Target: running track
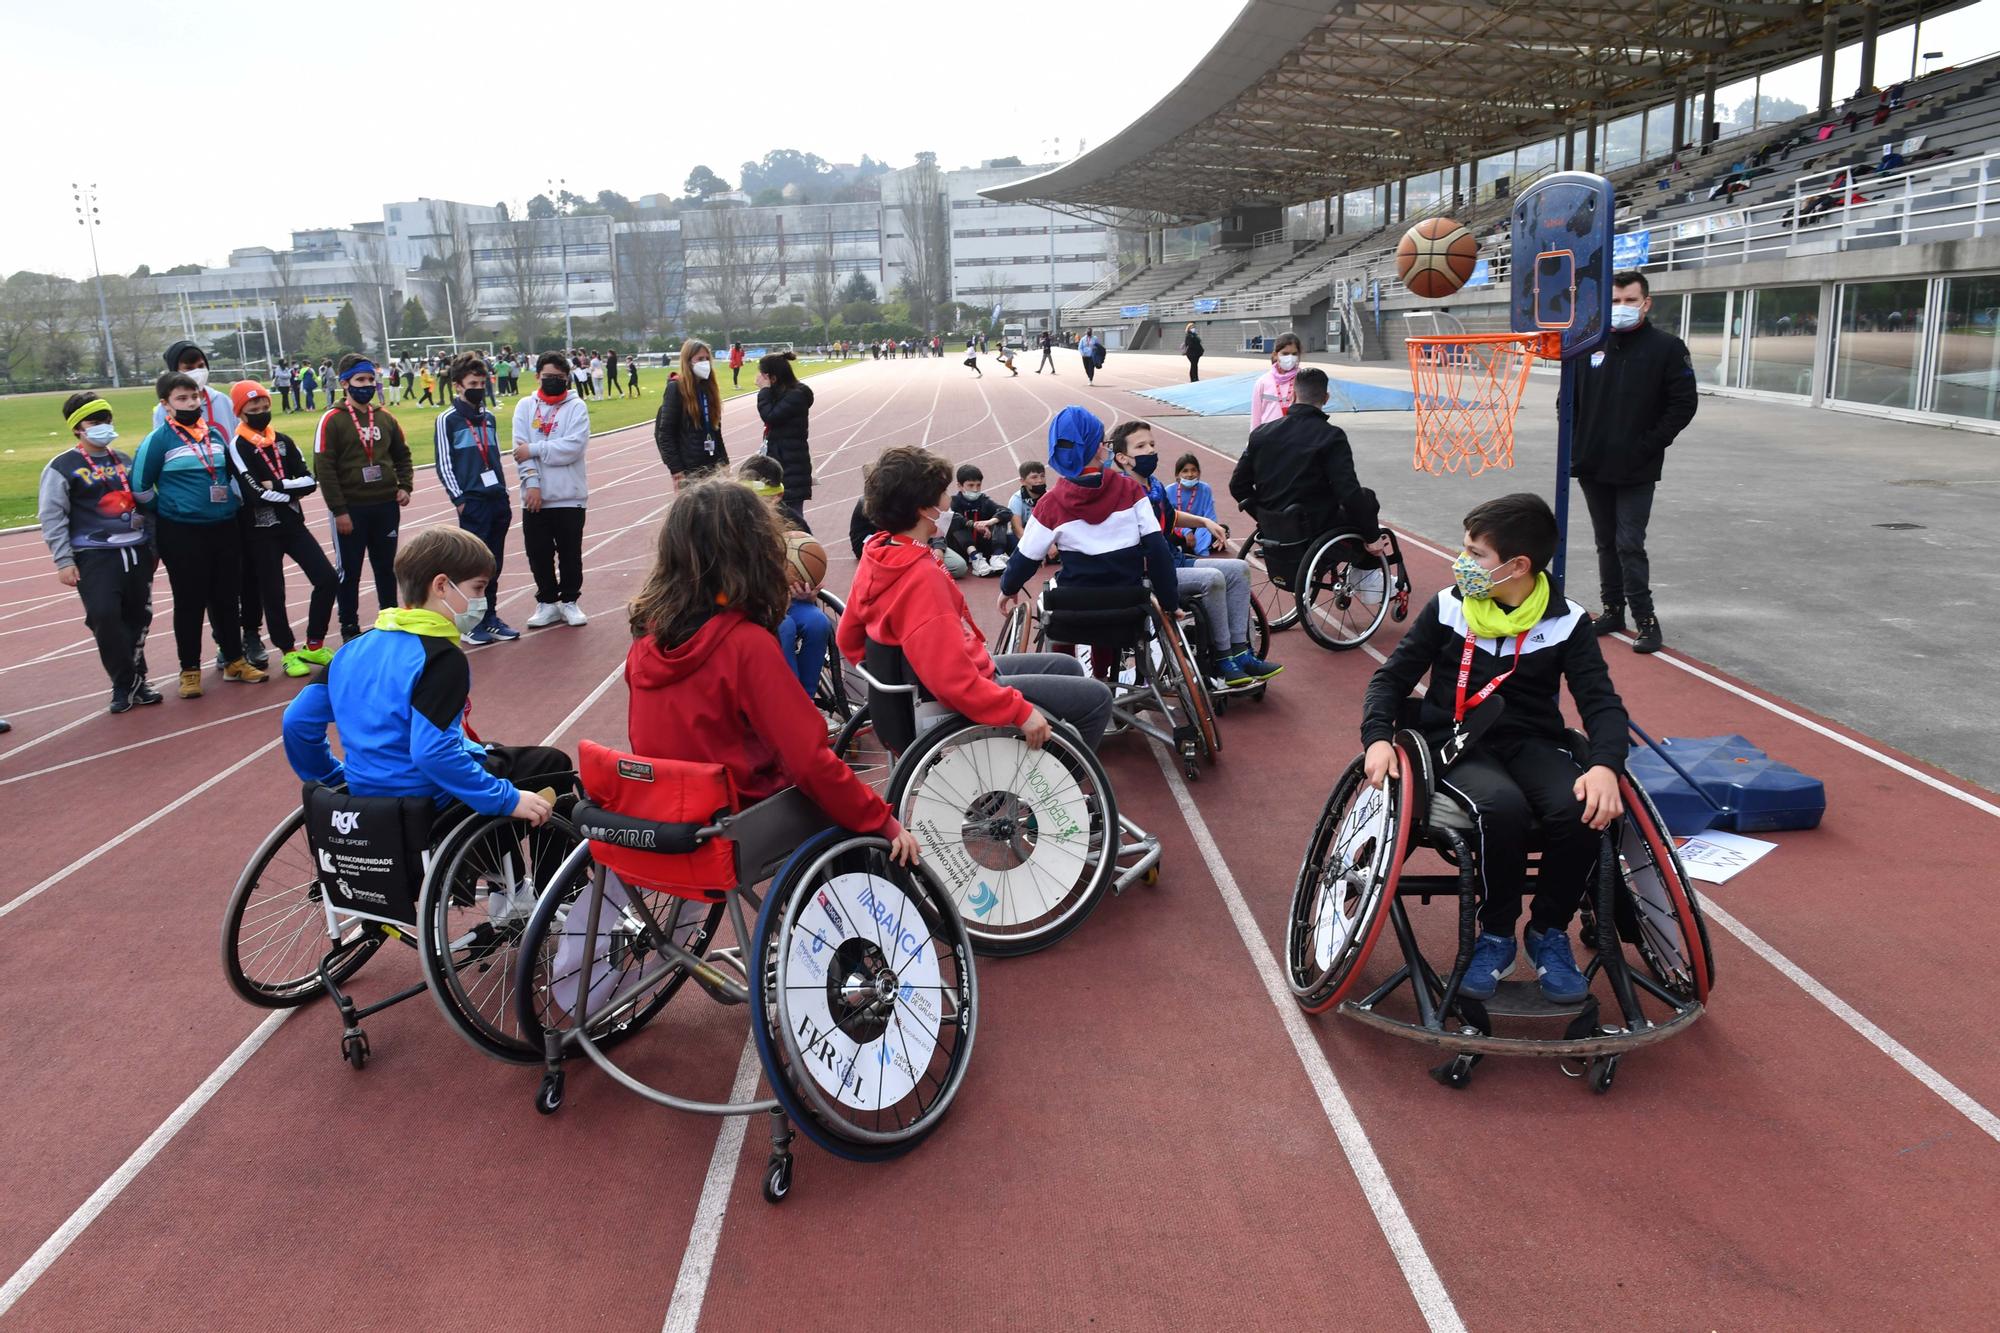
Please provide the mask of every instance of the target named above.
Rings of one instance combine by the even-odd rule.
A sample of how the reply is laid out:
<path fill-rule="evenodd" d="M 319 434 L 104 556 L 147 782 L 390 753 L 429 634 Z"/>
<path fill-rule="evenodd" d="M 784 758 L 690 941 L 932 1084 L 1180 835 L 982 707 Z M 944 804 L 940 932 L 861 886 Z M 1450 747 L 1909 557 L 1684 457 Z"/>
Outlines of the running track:
<path fill-rule="evenodd" d="M 215 963 L 218 916 L 244 857 L 298 797 L 275 741 L 284 678 L 112 718 L 73 596 L 55 584 L 33 533 L 0 538 L 0 713 L 17 723 L 0 756 L 0 1004 L 11 1046 L 0 1103 L 0 1321 L 25 1329 L 355 1327 L 801 1328 L 869 1309 L 923 1327 L 1492 1327 L 1605 1321 L 1638 1328 L 1990 1326 L 2000 1173 L 2000 1039 L 1983 1015 L 2000 800 L 1668 652 L 1649 662 L 1614 649 L 1613 672 L 1635 715 L 1657 735 L 1741 731 L 1828 783 L 1830 817 L 1709 897 L 1719 983 L 1712 1012 L 1684 1036 L 1628 1059 L 1610 1096 L 1596 1099 L 1544 1062 L 1486 1061 L 1464 1095 L 1433 1085 L 1422 1048 L 1293 1008 L 1273 960 L 1301 847 L 1333 777 L 1351 755 L 1370 653 L 1327 654 L 1293 631 L 1273 643 L 1287 669 L 1264 703 L 1230 711 L 1222 764 L 1186 785 L 1134 738 L 1106 746 L 1121 805 L 1165 842 L 1162 884 L 1107 902 L 1083 930 L 1050 953 L 982 963 L 983 1024 L 970 1079 L 944 1128 L 912 1156 L 886 1166 L 850 1166 L 802 1143 L 794 1197 L 774 1210 L 758 1197 L 764 1130 L 653 1109 L 579 1066 L 559 1117 L 531 1110 L 535 1075 L 474 1054 L 421 998 L 369 1020 L 375 1058 L 359 1076 L 341 1064 L 329 1008 L 270 1018 L 229 994 Z M 1060 377 L 968 378 L 957 360 L 859 364 L 817 381 L 813 439 L 821 485 L 810 515 L 837 557 L 828 586 L 848 584 L 844 528 L 862 463 L 889 443 L 925 443 L 958 461 L 978 460 L 1001 495 L 1059 406 L 1080 401 L 1105 417 L 1150 406 L 1126 390 L 1167 379 L 1179 363 L 1127 355 L 1090 391 L 1069 356 Z M 622 601 L 636 590 L 669 489 L 642 427 L 594 443 L 584 630 L 554 629 L 475 653 L 475 720 L 489 739 L 623 742 Z M 691 1096 L 747 1085 L 743 1016 L 689 990 L 635 1047 Z M 1393 517 L 1400 487 L 1448 484 L 1387 458 L 1360 461 Z M 1409 544 L 1419 597 L 1442 585 L 1456 533 Z M 386 948 L 359 978 L 363 999 L 410 980 L 415 956 Z M 501 596 L 518 624 L 527 594 L 517 535 Z M 152 659 L 171 667 L 165 579 L 158 580 Z M 741 398 L 724 410 L 739 453 L 755 434 L 754 410 Z M 447 512 L 423 476 L 409 526 Z M 1428 938 L 1448 934 L 1449 908 L 1412 909 Z M 966 590 L 990 622 L 992 581 Z"/>

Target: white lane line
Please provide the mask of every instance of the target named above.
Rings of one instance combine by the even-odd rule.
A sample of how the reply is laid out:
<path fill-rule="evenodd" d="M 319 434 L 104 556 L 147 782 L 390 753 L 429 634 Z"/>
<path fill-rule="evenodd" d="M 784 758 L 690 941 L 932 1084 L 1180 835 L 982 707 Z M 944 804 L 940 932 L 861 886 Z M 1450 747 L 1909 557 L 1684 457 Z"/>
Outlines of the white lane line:
<path fill-rule="evenodd" d="M 663 1325 L 663 1333 L 694 1333 L 698 1325 L 723 1228 L 733 1184 L 751 1116 L 729 1116 L 722 1122 L 693 1218 L 688 1240 Z M 753 1036 L 746 1040 L 728 1099 L 733 1102 L 748 1101 L 754 1093 L 761 1073 Z"/>
<path fill-rule="evenodd" d="M 169 1143 L 296 1010 L 282 1010 L 268 1016 L 237 1047 L 114 1172 L 94 1191 L 0 1288 L 0 1316 L 4 1316 L 21 1297 Z"/>
<path fill-rule="evenodd" d="M 1715 903 L 1712 894 L 1702 900 L 1702 912 L 1707 919 L 1721 925 L 1746 946 L 1994 1140 L 2000 1141 L 2000 1118 L 1972 1098 L 1943 1075 Z"/>
<path fill-rule="evenodd" d="M 1465 1326 L 1325 1054 L 1309 1028 L 1246 901 L 1189 790 L 1161 748 L 1151 747 L 1176 803 L 1249 954 L 1369 1206 L 1394 1255 L 1410 1291 L 1429 1327 L 1434 1330 L 1463 1330 Z"/>
<path fill-rule="evenodd" d="M 82 756 L 42 768 L 0 779 L 0 786 L 9 785 L 148 746 L 286 707 L 292 702 L 289 698 L 276 703 L 235 713 L 198 724 L 110 749 Z M 12 754 L 29 747 L 23 746 L 7 753 Z"/>

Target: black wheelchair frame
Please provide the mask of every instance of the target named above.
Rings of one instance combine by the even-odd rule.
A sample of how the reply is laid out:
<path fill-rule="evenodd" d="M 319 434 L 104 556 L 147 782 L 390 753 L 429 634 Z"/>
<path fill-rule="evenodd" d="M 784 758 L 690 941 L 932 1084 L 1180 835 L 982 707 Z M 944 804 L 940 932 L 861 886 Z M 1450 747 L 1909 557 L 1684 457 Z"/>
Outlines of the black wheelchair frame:
<path fill-rule="evenodd" d="M 1400 622 L 1408 617 L 1411 586 L 1399 538 L 1387 527 L 1368 534 L 1352 528 L 1313 532 L 1298 507 L 1265 514 L 1244 555 L 1261 571 L 1272 588 L 1289 595 L 1289 605 L 1272 593 L 1259 591 L 1253 579 L 1253 600 L 1269 600 L 1282 606 L 1282 615 L 1266 607 L 1274 631 L 1301 623 L 1315 642 L 1332 651 L 1352 649 L 1367 641 L 1387 618 Z M 1390 554 L 1378 557 L 1365 549 L 1368 543 L 1383 536 L 1391 540 Z M 1384 581 L 1377 597 L 1367 590 L 1367 578 L 1379 573 Z"/>

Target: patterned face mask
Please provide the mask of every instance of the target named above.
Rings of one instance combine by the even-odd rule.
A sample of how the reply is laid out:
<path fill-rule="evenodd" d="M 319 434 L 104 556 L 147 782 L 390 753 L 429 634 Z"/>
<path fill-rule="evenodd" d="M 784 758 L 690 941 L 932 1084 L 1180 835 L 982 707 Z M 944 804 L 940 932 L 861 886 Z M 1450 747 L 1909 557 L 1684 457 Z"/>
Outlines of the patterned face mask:
<path fill-rule="evenodd" d="M 1470 600 L 1490 600 L 1496 582 L 1492 572 L 1480 566 L 1469 553 L 1462 551 L 1455 559 L 1452 566 L 1455 582 L 1462 596 Z"/>

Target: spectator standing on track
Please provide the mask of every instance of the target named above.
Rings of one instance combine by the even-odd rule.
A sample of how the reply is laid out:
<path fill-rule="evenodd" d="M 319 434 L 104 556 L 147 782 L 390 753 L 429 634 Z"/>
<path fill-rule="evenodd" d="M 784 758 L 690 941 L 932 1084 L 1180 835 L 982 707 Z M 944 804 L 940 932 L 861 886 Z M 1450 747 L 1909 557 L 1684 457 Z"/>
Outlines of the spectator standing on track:
<path fill-rule="evenodd" d="M 585 453 L 589 442 L 590 422 L 588 406 L 569 389 L 569 363 L 558 353 L 545 353 L 537 360 L 538 393 L 520 401 L 513 418 L 514 456 L 522 474 L 524 548 L 535 582 L 537 607 L 526 623 L 530 629 L 551 626 L 559 619 L 573 628 L 587 624 L 587 617 L 578 604 L 582 583 L 582 536 L 586 524 L 588 491 Z"/>
<path fill-rule="evenodd" d="M 179 341 L 170 345 L 162 357 L 167 369 L 187 374 L 200 385 L 208 424 L 227 441 L 233 438 L 238 422 L 228 395 L 208 385 L 209 369 L 205 353 L 193 342 Z M 239 619 L 243 634 L 244 657 L 260 670 L 268 664 L 268 655 L 259 634 L 263 609 L 254 582 L 244 577 L 239 586 Z M 249 538 L 246 526 L 240 529 L 239 568 L 245 572 L 249 567 Z M 154 411 L 152 423 L 156 429 L 167 420 L 167 410 L 163 401 Z M 218 671 L 225 669 L 228 662 L 218 655 L 215 664 Z M 239 525 L 247 523 L 247 515 L 239 515 Z M 155 528 L 156 547 L 159 531 Z"/>
<path fill-rule="evenodd" d="M 146 437 L 135 455 L 131 484 L 135 493 L 153 492 L 155 540 L 174 595 L 173 625 L 180 671 L 179 693 L 183 699 L 201 696 L 201 628 L 205 613 L 224 662 L 223 679 L 234 682 L 262 683 L 266 673 L 245 660 L 240 619 L 243 539 L 235 517 L 241 501 L 229 473 L 228 440 L 210 420 L 203 401 L 204 386 L 185 373 L 168 371 L 156 383 L 156 393 L 170 415 Z"/>
<path fill-rule="evenodd" d="M 1040 334 L 1039 343 L 1041 359 L 1034 373 L 1040 374 L 1045 367 L 1052 374 L 1056 373 L 1052 355 L 1054 339 L 1051 333 L 1045 330 Z"/>
<path fill-rule="evenodd" d="M 391 609 L 398 603 L 394 568 L 402 508 L 409 504 L 414 477 L 410 453 L 400 424 L 392 414 L 372 402 L 378 389 L 375 366 L 357 353 L 342 356 L 338 373 L 346 396 L 321 416 L 314 443 L 314 472 L 335 526 L 335 562 L 341 581 L 337 604 L 343 641 L 360 637 L 358 599 L 364 559 L 373 569 L 379 609 Z"/>
<path fill-rule="evenodd" d="M 680 375 L 664 394 L 654 424 L 655 445 L 677 488 L 688 475 L 698 476 L 728 465 L 728 456 L 722 432 L 722 406 L 719 385 L 713 378 L 712 352 L 708 344 L 695 338 L 684 342 L 680 355 Z"/>
<path fill-rule="evenodd" d="M 504 454 L 494 414 L 486 407 L 487 368 L 475 353 L 456 357 L 446 375 L 455 392 L 452 403 L 435 421 L 435 470 L 457 513 L 459 527 L 481 538 L 493 556 L 493 573 L 487 585 L 488 601 L 484 619 L 462 635 L 462 642 L 475 645 L 518 639 L 521 634 L 498 616 L 497 603 L 507 535 L 512 525 L 512 510 L 505 473 Z"/>
<path fill-rule="evenodd" d="M 152 617 L 151 592 L 157 560 L 151 544 L 149 524 L 132 486 L 132 460 L 110 448 L 117 436 L 109 403 L 92 391 L 71 395 L 63 405 L 64 420 L 77 442 L 45 465 L 38 487 L 38 520 L 60 584 L 76 590 L 84 607 L 85 620 L 113 690 L 109 711 L 120 715 L 136 705 L 158 704 L 162 698 L 148 683 L 144 647 Z"/>
<path fill-rule="evenodd" d="M 783 472 L 782 512 L 789 525 L 810 534 L 811 529 L 805 517 L 805 508 L 813 493 L 813 469 L 809 444 L 809 418 L 814 399 L 813 389 L 798 380 L 790 356 L 774 353 L 760 359 L 756 376 L 758 413 L 764 424 L 764 453 L 778 462 Z"/>
<path fill-rule="evenodd" d="M 1297 334 L 1285 333 L 1276 340 L 1271 355 L 1271 368 L 1258 378 L 1253 387 L 1250 413 L 1252 430 L 1283 417 L 1289 410 L 1294 400 L 1295 383 L 1299 369 L 1302 343 Z"/>
<path fill-rule="evenodd" d="M 732 374 L 732 387 L 740 387 L 740 370 L 745 360 L 745 353 L 740 343 L 732 343 L 729 351 L 728 364 Z"/>
<path fill-rule="evenodd" d="M 1697 383 L 1688 351 L 1681 339 L 1649 324 L 1650 288 L 1644 274 L 1632 270 L 1613 275 L 1613 330 L 1603 347 L 1590 355 L 1577 380 L 1572 471 L 1583 493 L 1594 531 L 1604 612 L 1592 622 L 1600 635 L 1627 631 L 1624 612 L 1629 604 L 1636 625 L 1635 652 L 1657 652 L 1664 642 L 1652 595 L 1645 535 L 1666 449 L 1694 418 L 1698 404 Z"/>
<path fill-rule="evenodd" d="M 1093 329 L 1087 329 L 1077 345 L 1087 382 L 1093 383 L 1097 367 L 1098 342 Z"/>
<path fill-rule="evenodd" d="M 1199 382 L 1199 362 L 1204 352 L 1203 343 L 1194 325 L 1191 321 L 1187 326 L 1181 351 L 1188 361 L 1189 369 L 1189 382 Z"/>
<path fill-rule="evenodd" d="M 300 504 L 318 485 L 291 438 L 272 427 L 269 395 L 253 380 L 234 383 L 230 397 L 240 419 L 236 437 L 230 442 L 230 461 L 245 510 L 249 513 L 250 561 L 244 577 L 257 580 L 273 647 L 280 652 L 285 675 L 296 678 L 329 664 L 334 654 L 323 646 L 338 593 L 339 578 L 309 528 Z M 283 565 L 289 557 L 310 582 L 306 647 L 300 650 L 290 628 Z"/>

